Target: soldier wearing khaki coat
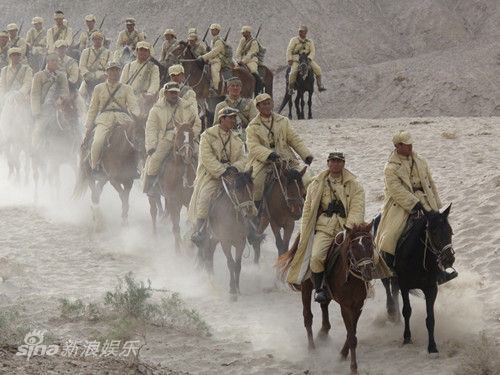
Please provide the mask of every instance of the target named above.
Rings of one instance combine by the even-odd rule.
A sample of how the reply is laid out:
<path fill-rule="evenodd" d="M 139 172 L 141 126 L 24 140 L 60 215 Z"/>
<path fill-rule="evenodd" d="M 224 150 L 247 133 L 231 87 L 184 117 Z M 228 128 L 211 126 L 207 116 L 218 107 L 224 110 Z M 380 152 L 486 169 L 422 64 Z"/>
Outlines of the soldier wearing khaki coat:
<path fill-rule="evenodd" d="M 259 208 L 261 203 L 266 177 L 271 168 L 271 163 L 280 159 L 288 161 L 291 168 L 297 169 L 299 166 L 299 162 L 294 152 L 295 151 L 306 164 L 310 165 L 313 159 L 311 152 L 306 146 L 303 141 L 293 128 L 290 123 L 289 119 L 272 111 L 273 105 L 273 101 L 269 94 L 264 93 L 259 95 L 255 98 L 256 106 L 259 113 L 249 124 L 247 128 L 247 145 L 249 153 L 249 166 L 253 167 L 254 193 L 254 200 Z M 307 181 L 303 182 L 307 185 Z"/>
<path fill-rule="evenodd" d="M 135 28 L 135 18 L 131 17 L 126 19 L 126 29 L 121 31 L 118 36 L 116 44 L 116 50 L 114 56 L 114 61 L 119 61 L 122 55 L 123 48 L 127 46 L 134 52 L 138 42 L 146 40 L 144 34 L 139 32 Z"/>
<path fill-rule="evenodd" d="M 289 89 L 293 90 L 296 80 L 299 64 L 299 55 L 304 53 L 307 54 L 311 67 L 316 77 L 318 87 L 319 91 L 324 91 L 325 89 L 322 83 L 322 71 L 318 64 L 314 61 L 315 55 L 315 49 L 314 42 L 310 39 L 306 37 L 308 30 L 306 26 L 301 26 L 299 29 L 299 35 L 291 39 L 288 46 L 286 55 L 288 63 L 291 67 L 289 79 Z"/>
<path fill-rule="evenodd" d="M 197 58 L 206 62 L 210 65 L 211 75 L 211 87 L 213 92 L 218 93 L 219 89 L 220 77 L 220 72 L 222 67 L 226 66 L 228 62 L 225 56 L 225 44 L 219 35 L 221 28 L 220 24 L 212 24 L 210 27 L 210 31 L 213 37 L 211 43 L 211 50 L 203 55 Z"/>
<path fill-rule="evenodd" d="M 257 39 L 251 37 L 252 28 L 249 26 L 243 26 L 241 31 L 243 36 L 240 40 L 236 53 L 236 58 L 239 64 L 242 64 L 246 66 L 254 77 L 256 81 L 255 88 L 255 97 L 261 92 L 263 84 L 261 79 L 258 73 L 258 67 L 259 63 L 258 56 L 260 49 Z"/>
<path fill-rule="evenodd" d="M 19 29 L 17 25 L 18 24 L 12 23 L 7 26 L 7 30 L 9 34 L 9 42 L 8 44 L 9 48 L 19 48 L 21 52 L 22 60 L 23 63 L 27 63 L 27 56 L 26 58 L 27 50 L 27 43 L 25 39 L 20 37 L 18 34 Z"/>
<path fill-rule="evenodd" d="M 100 32 L 96 32 L 92 34 L 93 46 L 84 50 L 80 58 L 79 65 L 80 73 L 83 79 L 83 81 L 80 87 L 80 94 L 85 98 L 91 98 L 95 86 L 100 83 L 104 82 L 106 78 L 105 74 L 107 65 L 112 59 L 110 51 L 103 46 L 104 35 Z"/>
<path fill-rule="evenodd" d="M 205 42 L 203 41 L 198 40 L 198 36 L 196 28 L 190 28 L 188 32 L 188 35 L 187 42 L 190 49 L 195 58 L 197 58 L 203 55 L 207 52 L 207 46 Z"/>
<path fill-rule="evenodd" d="M 55 44 L 55 50 L 59 57 L 59 69 L 66 74 L 70 91 L 72 93 L 76 92 L 77 89 L 80 82 L 80 73 L 78 63 L 76 60 L 71 57 L 66 55 L 67 47 L 68 47 L 65 41 L 61 40 L 57 40 Z"/>
<path fill-rule="evenodd" d="M 43 55 L 46 51 L 47 45 L 46 38 L 47 34 L 47 30 L 43 28 L 43 19 L 37 16 L 32 19 L 32 23 L 33 27 L 28 31 L 26 37 L 26 41 L 30 47 L 31 51 L 31 54 L 38 55 Z"/>
<path fill-rule="evenodd" d="M 46 40 L 48 52 L 54 52 L 55 44 L 56 40 L 64 40 L 68 46 L 72 45 L 73 39 L 73 32 L 71 28 L 67 26 L 65 22 L 64 15 L 62 11 L 55 11 L 54 18 L 56 25 L 50 28 L 47 32 Z"/>
<path fill-rule="evenodd" d="M 151 196 L 157 194 L 153 189 L 155 180 L 163 161 L 172 149 L 175 137 L 175 123 L 192 123 L 195 142 L 195 153 L 197 153 L 197 140 L 201 131 L 201 121 L 189 102 L 179 98 L 179 85 L 175 82 L 168 82 L 161 91 L 162 96 L 150 111 L 146 124 L 145 137 L 145 146 L 148 156 L 144 170 L 144 192 Z"/>
<path fill-rule="evenodd" d="M 7 32 L 5 31 L 0 31 L 0 68 L 2 68 L 8 65 L 9 64 L 8 55 L 9 45 L 8 47 L 9 36 Z"/>
<path fill-rule="evenodd" d="M 179 97 L 191 104 L 193 111 L 197 114 L 199 113 L 198 109 L 198 105 L 197 98 L 195 91 L 188 85 L 184 83 L 185 77 L 183 65 L 177 64 L 169 67 L 168 72 L 171 81 L 178 83 L 180 89 L 179 93 Z M 162 97 L 160 94 L 160 98 Z"/>
<path fill-rule="evenodd" d="M 92 36 L 95 32 L 99 31 L 95 26 L 95 24 L 96 20 L 94 15 L 90 14 L 86 16 L 85 17 L 85 21 L 87 26 L 87 30 L 83 31 L 80 35 L 79 42 L 79 47 L 80 51 L 83 51 L 84 49 L 92 46 Z"/>
<path fill-rule="evenodd" d="M 139 107 L 131 86 L 119 82 L 120 72 L 120 63 L 110 62 L 106 67 L 107 81 L 96 86 L 92 96 L 85 124 L 87 129 L 87 133 L 85 137 L 84 144 L 91 138 L 92 131 L 95 127 L 94 137 L 91 149 L 91 168 L 95 173 L 97 170 L 106 137 L 113 127 L 119 125 L 123 125 L 133 120 L 133 118 L 139 115 Z"/>
<path fill-rule="evenodd" d="M 8 66 L 2 68 L 0 76 L 0 103 L 3 103 L 6 94 L 18 91 L 22 96 L 24 101 L 28 101 L 29 99 L 32 81 L 32 70 L 28 65 L 21 63 L 22 56 L 20 48 L 11 48 L 8 52 L 11 62 Z"/>
<path fill-rule="evenodd" d="M 171 54 L 174 49 L 178 47 L 178 43 L 174 29 L 166 29 L 164 33 L 165 40 L 162 45 L 162 50 L 160 60 L 160 62 L 164 64 L 167 68 L 174 64 L 174 62 L 171 58 Z"/>

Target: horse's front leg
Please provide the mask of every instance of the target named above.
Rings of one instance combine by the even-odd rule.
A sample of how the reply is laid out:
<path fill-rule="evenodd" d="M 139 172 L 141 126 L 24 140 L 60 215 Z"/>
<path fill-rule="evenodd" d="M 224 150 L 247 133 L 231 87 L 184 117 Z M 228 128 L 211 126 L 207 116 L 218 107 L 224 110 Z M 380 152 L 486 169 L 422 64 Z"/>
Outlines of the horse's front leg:
<path fill-rule="evenodd" d="M 240 288 L 239 284 L 240 278 L 241 269 L 242 257 L 245 246 L 245 241 L 241 241 L 243 242 L 236 247 L 235 260 L 235 286 L 237 294 L 240 294 Z M 245 236 L 244 232 L 243 232 L 242 236 Z"/>
<path fill-rule="evenodd" d="M 438 358 L 438 350 L 434 338 L 434 327 L 435 323 L 434 312 L 434 305 L 437 295 L 438 290 L 436 285 L 423 290 L 425 295 L 426 303 L 426 310 L 427 314 L 426 321 L 426 325 L 428 332 L 428 353 L 433 355 L 433 357 Z"/>
<path fill-rule="evenodd" d="M 171 199 L 168 200 L 169 207 L 168 211 L 169 209 L 172 225 L 172 230 L 174 235 L 175 249 L 176 253 L 180 253 L 180 245 L 181 241 L 180 228 L 179 224 L 180 220 L 181 202 Z"/>
<path fill-rule="evenodd" d="M 313 316 L 311 308 L 311 302 L 313 286 L 311 279 L 308 279 L 301 284 L 301 293 L 303 308 L 303 313 L 304 325 L 306 329 L 308 341 L 308 347 L 309 351 L 315 350 L 315 346 L 313 337 L 312 328 Z"/>
<path fill-rule="evenodd" d="M 391 292 L 391 278 L 383 278 L 382 281 L 383 284 L 386 292 L 386 308 L 389 319 L 389 320 L 394 322 L 396 320 L 396 316 L 400 312 L 395 310 L 395 302 L 393 296 Z"/>
<path fill-rule="evenodd" d="M 347 335 L 345 344 L 341 351 L 341 355 L 343 359 L 346 359 L 350 350 L 351 358 L 350 368 L 351 370 L 351 374 L 358 374 L 357 368 L 356 351 L 357 343 L 356 330 L 357 326 L 357 322 L 361 313 L 361 309 L 354 307 L 347 307 L 341 305 L 341 311 L 345 326 L 347 331 Z"/>
<path fill-rule="evenodd" d="M 290 218 L 285 222 L 283 234 L 282 247 L 280 255 L 288 251 L 289 247 L 290 239 L 292 235 L 294 227 L 294 223 L 293 219 Z"/>
<path fill-rule="evenodd" d="M 405 323 L 404 336 L 403 345 L 412 343 L 411 337 L 410 324 L 410 319 L 412 310 L 411 307 L 409 297 L 409 290 L 405 288 L 404 290 L 402 287 L 401 291 L 403 303 L 402 313 L 404 318 Z"/>
<path fill-rule="evenodd" d="M 308 91 L 308 119 L 312 119 L 312 99 L 313 91 L 311 90 L 312 91 Z"/>
<path fill-rule="evenodd" d="M 237 300 L 237 296 L 235 278 L 235 262 L 232 256 L 232 251 L 231 253 L 232 246 L 230 242 L 228 241 L 222 241 L 221 244 L 222 249 L 225 255 L 227 260 L 227 264 L 230 275 L 230 289 L 231 301 L 235 301 Z"/>
<path fill-rule="evenodd" d="M 301 93 L 298 89 L 297 92 L 296 96 L 295 101 L 294 100 L 296 110 L 297 118 L 297 119 L 301 119 L 300 104 L 301 97 Z"/>
<path fill-rule="evenodd" d="M 322 339 L 326 339 L 328 336 L 329 330 L 331 329 L 331 325 L 329 321 L 329 312 L 328 308 L 330 301 L 329 299 L 326 303 L 321 303 L 322 317 L 322 326 L 318 334 L 318 338 Z"/>
<path fill-rule="evenodd" d="M 270 225 L 271 223 L 271 228 L 273 232 L 275 238 L 275 242 L 278 250 L 278 255 L 280 256 L 287 251 L 283 251 L 283 242 L 280 231 L 281 228 L 273 221 L 271 220 Z"/>
<path fill-rule="evenodd" d="M 153 235 L 155 235 L 156 237 L 157 231 L 156 221 L 157 215 L 157 202 L 156 197 L 153 197 L 149 196 L 148 199 L 150 206 L 150 214 L 152 219 L 152 223 Z"/>
<path fill-rule="evenodd" d="M 288 108 L 289 110 L 288 117 L 291 121 L 292 117 L 292 107 L 293 91 L 288 101 Z"/>

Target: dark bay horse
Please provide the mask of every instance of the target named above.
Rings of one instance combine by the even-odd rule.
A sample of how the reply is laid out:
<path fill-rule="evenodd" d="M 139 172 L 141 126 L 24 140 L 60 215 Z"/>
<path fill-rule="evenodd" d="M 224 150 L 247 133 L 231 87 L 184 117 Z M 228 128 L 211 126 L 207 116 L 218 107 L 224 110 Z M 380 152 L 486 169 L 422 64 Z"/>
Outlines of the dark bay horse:
<path fill-rule="evenodd" d="M 213 257 L 216 246 L 219 242 L 226 257 L 230 276 L 230 292 L 232 300 L 236 300 L 240 289 L 239 282 L 242 256 L 246 241 L 246 235 L 247 221 L 251 219 L 255 213 L 252 197 L 253 182 L 251 177 L 252 173 L 252 167 L 249 171 L 237 173 L 227 178 L 222 177 L 223 190 L 215 199 L 209 213 L 208 224 L 208 228 L 211 235 L 202 250 L 202 254 L 206 268 L 210 274 L 213 274 Z M 232 255 L 232 247 L 235 247 L 235 259 Z"/>
<path fill-rule="evenodd" d="M 193 190 L 193 183 L 196 176 L 197 159 L 196 157 L 195 142 L 193 129 L 194 119 L 188 123 L 180 124 L 174 121 L 175 136 L 173 148 L 165 163 L 165 167 L 159 177 L 159 182 L 160 192 L 165 198 L 165 212 L 170 215 L 172 222 L 172 228 L 175 239 L 175 248 L 178 252 L 181 240 L 179 223 L 180 221 L 180 212 L 183 206 L 187 208 L 189 204 Z M 149 197 L 150 209 L 153 225 L 153 233 L 156 234 L 156 218 L 158 210 L 162 211 L 161 201 L 161 197 Z"/>
<path fill-rule="evenodd" d="M 92 207 L 95 231 L 102 230 L 103 219 L 99 204 L 100 198 L 104 185 L 109 181 L 118 193 L 122 203 L 122 225 L 126 225 L 128 221 L 129 197 L 130 191 L 132 187 L 134 179 L 138 178 L 138 162 L 145 155 L 144 142 L 145 132 L 144 127 L 145 123 L 144 119 L 137 119 L 123 125 L 117 125 L 112 129 L 102 152 L 101 161 L 102 168 L 105 174 L 105 178 L 96 181 L 91 174 L 90 157 L 88 150 L 91 144 L 87 144 L 88 148 L 83 150 L 80 162 L 79 173 L 73 193 L 74 198 L 81 197 L 89 185 L 91 192 Z"/>
<path fill-rule="evenodd" d="M 294 169 L 289 168 L 286 161 L 279 161 L 272 164 L 272 176 L 270 181 L 265 189 L 265 196 L 263 196 L 261 211 L 262 212 L 260 221 L 257 226 L 258 232 L 262 234 L 270 223 L 274 236 L 279 256 L 285 253 L 289 248 L 290 239 L 293 232 L 295 221 L 300 219 L 304 203 L 305 189 L 302 179 L 307 167 L 304 167 L 300 172 Z M 260 256 L 260 243 L 253 245 L 254 251 L 254 262 L 258 264 Z M 283 235 L 280 234 L 283 229 Z"/>
<path fill-rule="evenodd" d="M 308 119 L 312 119 L 312 98 L 314 91 L 314 85 L 315 79 L 314 74 L 308 59 L 307 54 L 301 54 L 299 57 L 299 66 L 295 86 L 297 92 L 295 100 L 295 106 L 297 115 L 297 119 L 305 119 L 304 106 L 305 106 L 304 93 L 308 91 Z M 290 66 L 286 73 L 286 93 L 278 112 L 280 113 L 288 102 L 289 109 L 288 118 L 292 119 L 292 93 L 288 89 L 290 70 Z"/>
<path fill-rule="evenodd" d="M 423 216 L 416 219 L 406 238 L 397 246 L 395 261 L 395 269 L 397 277 L 382 279 L 387 295 L 387 312 L 392 319 L 396 319 L 400 316 L 397 310 L 398 289 L 401 290 L 403 302 L 403 313 L 405 324 L 403 345 L 412 343 L 409 323 L 412 310 L 410 304 L 409 291 L 413 289 L 421 289 L 425 296 L 427 313 L 426 324 L 428 332 L 428 353 L 435 357 L 439 354 L 434 338 L 434 327 L 435 323 L 434 312 L 434 305 L 438 290 L 437 283 L 440 272 L 448 268 L 452 268 L 455 259 L 452 244 L 452 229 L 448 221 L 448 216 L 451 208 L 451 204 L 441 213 L 436 211 L 424 212 Z"/>
<path fill-rule="evenodd" d="M 357 344 L 356 332 L 358 320 L 361 314 L 374 267 L 374 251 L 375 247 L 373 235 L 370 233 L 373 223 L 356 225 L 351 229 L 347 228 L 345 232 L 337 235 L 335 242 L 341 243 L 340 254 L 331 271 L 324 279 L 330 296 L 340 305 L 342 315 L 347 332 L 346 340 L 340 354 L 344 360 L 351 352 L 351 361 L 350 366 L 351 374 L 357 374 L 356 348 Z M 307 332 L 308 344 L 310 351 L 315 348 L 312 330 L 313 315 L 311 309 L 311 299 L 314 286 L 312 281 L 310 277 L 298 285 L 290 285 L 295 289 L 301 291 L 302 297 L 304 324 Z M 278 259 L 277 265 L 281 270 L 282 276 L 285 277 L 297 250 L 300 238 L 299 234 L 290 250 Z M 322 327 L 319 332 L 318 337 L 326 338 L 331 327 L 328 309 L 329 301 L 321 304 L 322 316 Z M 337 241 L 338 236 L 344 237 Z"/>

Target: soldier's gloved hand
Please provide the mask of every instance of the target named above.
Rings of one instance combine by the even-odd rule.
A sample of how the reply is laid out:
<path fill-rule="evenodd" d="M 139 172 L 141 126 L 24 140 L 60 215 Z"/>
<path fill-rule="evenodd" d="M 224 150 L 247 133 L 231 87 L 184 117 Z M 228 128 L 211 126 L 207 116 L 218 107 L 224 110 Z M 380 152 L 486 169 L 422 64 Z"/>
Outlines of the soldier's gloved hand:
<path fill-rule="evenodd" d="M 419 200 L 414 206 L 412 209 L 412 212 L 416 212 L 420 210 L 421 211 L 425 211 L 424 207 L 423 206 Z"/>
<path fill-rule="evenodd" d="M 279 159 L 279 155 L 277 153 L 273 152 L 268 156 L 267 160 L 270 161 L 274 162 L 278 160 Z"/>
<path fill-rule="evenodd" d="M 152 148 L 148 150 L 147 153 L 150 157 L 156 150 L 155 148 L 154 148 Z"/>
<path fill-rule="evenodd" d="M 306 163 L 304 164 L 311 165 L 312 161 L 313 161 L 313 157 L 311 156 L 307 156 L 304 161 Z"/>
<path fill-rule="evenodd" d="M 202 56 L 198 56 L 197 59 L 198 60 L 203 62 L 204 60 Z"/>

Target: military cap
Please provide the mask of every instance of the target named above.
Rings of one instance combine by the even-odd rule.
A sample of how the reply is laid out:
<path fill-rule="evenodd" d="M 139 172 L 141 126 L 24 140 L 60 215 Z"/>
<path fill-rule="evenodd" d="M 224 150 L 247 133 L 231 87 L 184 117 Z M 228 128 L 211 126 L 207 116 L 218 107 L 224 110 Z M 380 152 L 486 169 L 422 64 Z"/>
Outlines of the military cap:
<path fill-rule="evenodd" d="M 33 25 L 39 23 L 43 23 L 43 18 L 38 16 L 36 16 L 32 19 L 32 23 Z"/>
<path fill-rule="evenodd" d="M 163 88 L 165 92 L 170 91 L 178 92 L 180 91 L 180 87 L 178 83 L 171 81 L 165 84 Z"/>
<path fill-rule="evenodd" d="M 13 54 L 22 54 L 22 52 L 21 48 L 17 47 L 13 47 L 8 50 L 8 56 L 12 55 Z"/>
<path fill-rule="evenodd" d="M 221 29 L 221 28 L 220 24 L 219 24 L 214 23 L 210 25 L 210 30 L 211 30 L 215 29 L 220 31 Z"/>
<path fill-rule="evenodd" d="M 151 51 L 151 47 L 150 43 L 149 43 L 145 41 L 141 41 L 136 44 L 136 49 L 141 49 L 139 48 L 146 49 L 147 49 Z"/>
<path fill-rule="evenodd" d="M 95 16 L 92 14 L 88 14 L 90 15 L 85 16 L 85 21 L 96 21 Z"/>
<path fill-rule="evenodd" d="M 250 32 L 251 34 L 252 30 L 252 27 L 250 26 L 243 26 L 241 30 L 241 33 L 248 32 Z"/>
<path fill-rule="evenodd" d="M 188 40 L 194 40 L 198 39 L 198 35 L 195 33 L 189 33 L 188 38 Z"/>
<path fill-rule="evenodd" d="M 99 38 L 104 39 L 104 34 L 100 31 L 95 31 L 94 33 L 93 31 L 91 38 L 93 39 L 95 38 Z"/>
<path fill-rule="evenodd" d="M 219 118 L 224 117 L 231 116 L 235 116 L 237 115 L 239 111 L 236 109 L 229 107 L 225 107 L 218 111 Z"/>
<path fill-rule="evenodd" d="M 54 15 L 54 19 L 59 19 L 64 18 L 64 13 L 61 11 L 59 10 L 55 12 Z"/>
<path fill-rule="evenodd" d="M 68 45 L 66 41 L 64 40 L 58 40 L 54 43 L 54 47 L 57 48 L 64 47 L 68 47 Z"/>
<path fill-rule="evenodd" d="M 0 37 L 6 37 L 8 38 L 9 36 L 7 32 L 8 31 L 0 31 Z"/>
<path fill-rule="evenodd" d="M 345 156 L 343 152 L 341 151 L 336 150 L 333 152 L 329 153 L 327 160 L 328 161 L 334 159 L 339 159 L 345 161 Z"/>
<path fill-rule="evenodd" d="M 18 30 L 18 28 L 17 24 L 13 23 L 9 24 L 8 23 L 7 29 L 8 31 L 17 30 Z"/>
<path fill-rule="evenodd" d="M 260 93 L 255 99 L 255 103 L 256 105 L 259 104 L 259 103 L 272 98 L 269 94 L 265 93 Z"/>
<path fill-rule="evenodd" d="M 307 32 L 308 30 L 307 26 L 303 25 L 299 27 L 299 31 L 303 31 Z"/>
<path fill-rule="evenodd" d="M 56 53 L 52 52 L 52 53 L 47 54 L 46 59 L 47 62 L 51 60 L 55 60 L 59 61 L 59 55 Z"/>
<path fill-rule="evenodd" d="M 242 84 L 241 80 L 237 77 L 232 77 L 228 79 L 227 82 L 228 87 L 234 84 L 238 84 L 238 85 L 242 86 Z"/>
<path fill-rule="evenodd" d="M 183 73 L 184 73 L 184 69 L 182 65 L 178 64 L 177 64 L 170 66 L 168 69 L 168 74 L 171 75 L 177 75 Z"/>
<path fill-rule="evenodd" d="M 121 69 L 121 65 L 120 62 L 114 61 L 110 61 L 112 62 L 108 62 L 106 66 L 106 70 L 113 69 L 113 68 L 120 69 Z"/>
<path fill-rule="evenodd" d="M 165 30 L 164 35 L 171 35 L 176 36 L 176 34 L 174 30 L 170 28 L 169 28 Z"/>
<path fill-rule="evenodd" d="M 127 23 L 125 24 L 135 24 L 136 22 L 135 18 L 131 17 L 130 17 L 128 18 L 127 18 L 125 22 Z"/>
<path fill-rule="evenodd" d="M 413 142 L 412 137 L 410 131 L 400 130 L 394 135 L 392 140 L 394 145 L 401 143 L 409 145 L 414 143 Z"/>
<path fill-rule="evenodd" d="M 188 34 L 197 34 L 197 29 L 195 28 L 189 28 L 188 30 Z"/>

